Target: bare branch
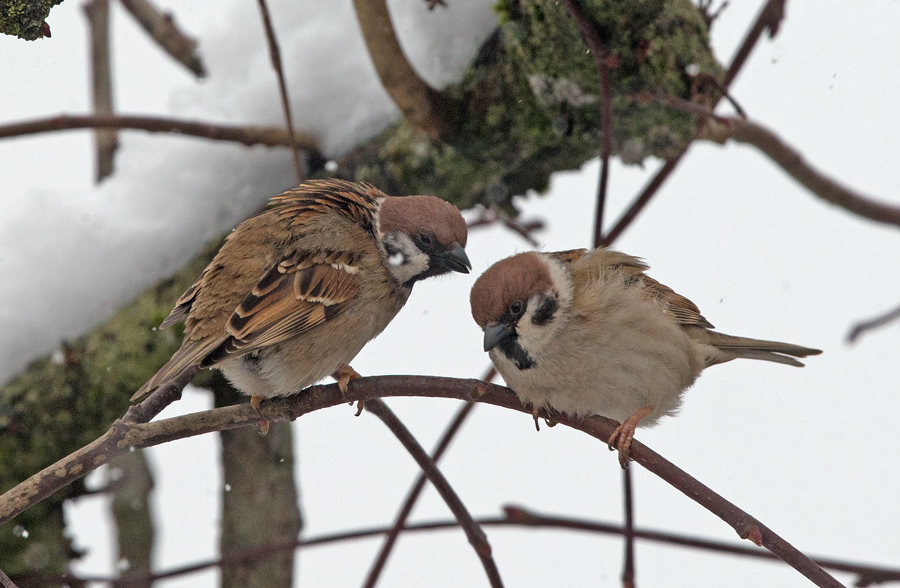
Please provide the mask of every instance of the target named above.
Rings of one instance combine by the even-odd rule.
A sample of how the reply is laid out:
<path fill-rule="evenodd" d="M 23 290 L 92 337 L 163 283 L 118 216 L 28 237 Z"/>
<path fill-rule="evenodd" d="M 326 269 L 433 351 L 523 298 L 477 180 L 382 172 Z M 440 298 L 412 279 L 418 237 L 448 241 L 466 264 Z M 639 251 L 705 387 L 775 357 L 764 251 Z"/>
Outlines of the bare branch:
<path fill-rule="evenodd" d="M 112 88 L 109 37 L 109 0 L 89 0 L 83 7 L 89 23 L 91 42 L 92 100 L 95 116 L 109 116 L 113 114 Z M 118 146 L 118 139 L 116 130 L 103 130 L 97 129 L 94 133 L 95 137 L 96 163 L 95 177 L 97 184 L 114 172 L 114 154 Z"/>
<path fill-rule="evenodd" d="M 211 140 L 235 142 L 249 146 L 260 144 L 268 147 L 281 146 L 289 147 L 291 142 L 287 132 L 283 128 L 223 125 L 196 121 L 189 121 L 148 116 L 78 116 L 60 115 L 58 116 L 4 125 L 0 125 L 0 139 L 66 130 L 106 128 L 113 129 L 126 129 L 187 135 Z M 318 141 L 314 136 L 298 132 L 295 137 L 298 148 L 314 152 L 318 152 Z"/>
<path fill-rule="evenodd" d="M 409 123 L 415 128 L 434 139 L 445 138 L 453 129 L 453 105 L 447 96 L 427 85 L 417 74 L 405 57 L 394 30 L 385 0 L 354 0 L 356 13 L 368 51 L 383 86 Z"/>
<path fill-rule="evenodd" d="M 900 319 L 900 305 L 898 307 L 872 319 L 860 322 L 854 325 L 846 337 L 847 343 L 854 343 L 861 335 L 870 330 L 884 326 L 896 320 Z"/>
<path fill-rule="evenodd" d="M 623 588 L 634 588 L 635 584 L 634 543 L 635 536 L 633 522 L 633 498 L 632 481 L 630 468 L 623 468 L 622 472 L 623 482 L 623 495 L 624 519 L 623 536 L 625 540 L 624 558 L 622 578 L 622 582 Z"/>
<path fill-rule="evenodd" d="M 427 480 L 424 473 L 420 473 L 407 495 L 405 500 L 398 513 L 390 530 L 387 534 L 378 555 L 371 568 L 365 583 L 365 588 L 374 588 L 391 552 L 399 534 L 406 524 L 407 520 L 423 489 Z M 466 402 L 459 410 L 442 435 L 432 455 L 432 460 L 437 463 L 475 406 L 474 402 Z M 491 367 L 482 379 L 483 381 L 490 382 L 495 378 L 497 373 L 495 368 Z"/>
<path fill-rule="evenodd" d="M 577 0 L 565 0 L 566 5 L 576 22 L 596 62 L 601 84 L 601 172 L 598 189 L 593 246 L 598 248 L 602 242 L 602 227 L 607 190 L 609 167 L 609 161 L 612 150 L 612 95 L 610 79 L 610 57 L 608 49 L 603 43 L 594 24 L 588 19 Z"/>
<path fill-rule="evenodd" d="M 771 38 L 775 36 L 784 14 L 784 5 L 787 0 L 768 0 L 758 15 L 732 60 L 727 71 L 722 86 L 727 90 L 745 64 L 751 52 L 758 42 L 764 30 L 768 29 Z M 611 230 L 604 237 L 601 242 L 601 246 L 609 246 L 627 229 L 641 211 L 654 196 L 678 164 L 691 145 L 687 145 L 681 152 L 667 161 L 645 187 L 619 219 Z"/>
<path fill-rule="evenodd" d="M 493 225 L 499 222 L 512 231 L 518 234 L 530 244 L 534 247 L 539 246 L 539 242 L 533 235 L 534 232 L 544 229 L 544 223 L 540 220 L 534 220 L 523 223 L 511 217 L 506 213 L 495 208 L 482 208 L 479 217 L 467 223 L 467 228 L 469 229 Z"/>
<path fill-rule="evenodd" d="M 821 199 L 864 218 L 882 223 L 900 226 L 900 206 L 893 206 L 878 202 L 847 187 L 830 178 L 806 162 L 801 154 L 782 140 L 772 131 L 760 124 L 737 117 L 729 117 L 727 126 L 710 121 L 701 132 L 700 138 L 722 143 L 729 139 L 754 146 L 775 162 L 787 173 Z"/>
<path fill-rule="evenodd" d="M 171 13 L 163 13 L 147 0 L 121 0 L 123 5 L 154 40 L 159 44 L 162 49 L 192 72 L 198 77 L 204 77 L 206 73 L 201 59 L 197 53 L 197 42 L 184 34 L 177 26 Z"/>
<path fill-rule="evenodd" d="M 396 396 L 440 397 L 473 400 L 527 413 L 513 392 L 507 388 L 470 379 L 414 376 L 383 376 L 357 379 L 349 383 L 346 399 L 335 384 L 313 386 L 294 396 L 264 401 L 257 412 L 248 404 L 220 408 L 142 424 L 135 424 L 119 420 L 100 438 L 21 483 L 0 497 L 0 526 L 52 493 L 133 447 L 147 447 L 174 440 L 226 429 L 255 424 L 262 421 L 293 420 L 312 411 L 353 401 Z M 635 461 L 732 526 L 740 536 L 758 542 L 820 587 L 842 586 L 807 557 L 767 527 L 635 439 L 630 454 Z M 584 432 L 605 443 L 617 425 L 615 421 L 599 416 L 580 419 L 552 412 L 550 417 L 557 422 Z M 158 390 L 141 405 L 155 400 Z"/>
<path fill-rule="evenodd" d="M 266 34 L 267 42 L 271 61 L 277 77 L 282 105 L 285 117 L 294 168 L 298 183 L 303 182 L 304 174 L 295 137 L 289 98 L 282 65 L 280 51 L 268 8 L 265 0 L 258 0 L 260 10 Z"/>
<path fill-rule="evenodd" d="M 0 584 L 5 588 L 18 588 L 15 583 L 13 583 L 11 579 L 0 569 Z"/>
<path fill-rule="evenodd" d="M 140 581 L 154 581 L 181 576 L 216 567 L 229 567 L 260 559 L 280 552 L 384 535 L 391 530 L 387 527 L 374 527 L 326 534 L 289 542 L 274 543 L 235 551 L 220 558 L 198 562 L 139 578 L 122 579 L 109 577 L 44 575 L 27 577 L 31 586 L 51 585 L 76 581 L 106 583 L 120 582 L 124 585 Z M 508 505 L 503 507 L 505 517 L 484 517 L 475 520 L 483 527 L 528 527 L 536 529 L 562 529 L 622 536 L 625 532 L 624 527 L 611 523 L 536 513 L 520 506 Z M 760 548 L 648 529 L 634 529 L 634 536 L 639 539 L 670 545 L 770 561 L 779 559 L 774 555 Z M 858 575 L 857 586 L 900 580 L 900 569 L 862 564 L 829 558 L 815 558 L 816 563 L 825 568 Z M 460 528 L 457 520 L 418 522 L 404 527 L 405 534 Z"/>
<path fill-rule="evenodd" d="M 492 588 L 502 588 L 503 584 L 491 553 L 491 547 L 483 531 L 474 520 L 452 487 L 425 451 L 404 425 L 380 398 L 373 398 L 365 401 L 365 409 L 381 419 L 402 444 L 419 465 L 425 475 L 441 496 L 465 532 L 468 539 L 482 563 Z"/>

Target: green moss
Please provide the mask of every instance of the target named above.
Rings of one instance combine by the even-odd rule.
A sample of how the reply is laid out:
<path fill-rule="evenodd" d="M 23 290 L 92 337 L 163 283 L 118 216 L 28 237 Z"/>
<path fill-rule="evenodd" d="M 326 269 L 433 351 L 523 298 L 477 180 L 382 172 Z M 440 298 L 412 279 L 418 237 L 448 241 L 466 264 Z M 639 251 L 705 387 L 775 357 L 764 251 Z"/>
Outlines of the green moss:
<path fill-rule="evenodd" d="M 0 33 L 11 35 L 27 40 L 34 40 L 46 35 L 42 33 L 41 26 L 45 21 L 52 7 L 62 2 L 62 0 L 0 0 Z"/>

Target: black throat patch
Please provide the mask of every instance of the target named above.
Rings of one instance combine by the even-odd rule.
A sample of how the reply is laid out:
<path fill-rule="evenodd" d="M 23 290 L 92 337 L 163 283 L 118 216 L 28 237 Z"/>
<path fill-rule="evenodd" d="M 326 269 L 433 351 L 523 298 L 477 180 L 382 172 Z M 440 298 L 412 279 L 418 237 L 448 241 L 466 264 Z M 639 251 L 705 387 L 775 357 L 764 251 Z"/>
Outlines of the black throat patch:
<path fill-rule="evenodd" d="M 514 362 L 517 368 L 522 371 L 532 368 L 536 365 L 534 361 L 526 351 L 520 345 L 517 337 L 510 337 L 498 345 L 501 352 L 509 359 Z"/>

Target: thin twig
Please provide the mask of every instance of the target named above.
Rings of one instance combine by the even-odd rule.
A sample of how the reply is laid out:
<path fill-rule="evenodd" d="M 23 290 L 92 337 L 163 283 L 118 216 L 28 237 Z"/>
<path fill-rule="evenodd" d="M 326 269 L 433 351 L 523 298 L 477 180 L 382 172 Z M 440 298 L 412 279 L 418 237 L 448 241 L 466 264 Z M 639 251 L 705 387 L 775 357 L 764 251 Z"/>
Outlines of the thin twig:
<path fill-rule="evenodd" d="M 25 577 L 31 586 L 60 585 L 76 582 L 119 583 L 126 585 L 136 582 L 156 581 L 186 575 L 213 568 L 235 566 L 250 561 L 256 561 L 281 552 L 385 535 L 390 531 L 390 527 L 373 527 L 325 534 L 295 541 L 274 543 L 238 550 L 219 558 L 193 563 L 142 577 L 126 579 L 101 576 L 45 575 Z M 624 527 L 610 523 L 536 513 L 519 506 L 503 506 L 505 517 L 484 517 L 475 520 L 483 527 L 504 527 L 546 529 L 563 529 L 602 534 L 624 535 Z M 767 550 L 726 542 L 645 529 L 634 529 L 634 536 L 639 539 L 674 546 L 771 561 L 779 559 Z M 858 585 L 895 581 L 900 581 L 900 569 L 869 565 L 828 558 L 815 558 L 816 563 L 826 568 L 859 576 Z M 418 533 L 443 530 L 455 530 L 460 528 L 456 520 L 416 522 L 403 528 L 403 533 Z"/>
<path fill-rule="evenodd" d="M 623 535 L 625 542 L 623 571 L 622 576 L 622 582 L 623 588 L 634 588 L 635 584 L 634 545 L 634 540 L 635 536 L 633 522 L 633 497 L 631 471 L 629 467 L 622 470 L 623 482 L 623 494 L 624 520 Z"/>
<path fill-rule="evenodd" d="M 354 0 L 355 11 L 371 59 L 382 84 L 407 121 L 414 127 L 434 139 L 446 138 L 453 130 L 456 106 L 445 94 L 432 88 L 421 79 L 407 60 L 397 38 L 386 4 L 386 0 Z"/>
<path fill-rule="evenodd" d="M 378 555 L 373 563 L 364 585 L 367 588 L 371 588 L 375 586 L 400 533 L 405 526 L 411 512 L 424 488 L 427 479 L 424 473 L 420 473 L 410 489 L 404 502 L 395 518 L 393 525 L 385 538 Z M 432 460 L 437 463 L 475 406 L 474 402 L 466 402 L 458 411 L 442 435 L 432 455 Z M 496 369 L 491 367 L 481 380 L 491 382 L 497 374 Z"/>
<path fill-rule="evenodd" d="M 847 343 L 854 343 L 864 332 L 884 326 L 900 318 L 900 305 L 898 307 L 872 319 L 860 322 L 853 326 L 846 337 Z"/>
<path fill-rule="evenodd" d="M 298 183 L 302 183 L 304 175 L 296 142 L 287 87 L 283 70 L 279 46 L 267 5 L 266 0 L 258 0 L 260 10 L 265 30 L 271 62 L 277 76 L 279 90 L 289 138 L 294 168 Z"/>
<path fill-rule="evenodd" d="M 404 425 L 380 398 L 372 398 L 365 401 L 365 409 L 379 417 L 404 446 L 419 465 L 422 471 L 441 496 L 465 532 L 468 539 L 481 561 L 492 588 L 502 588 L 503 584 L 491 553 L 491 547 L 482 529 L 474 520 L 452 487 L 428 455 Z"/>
<path fill-rule="evenodd" d="M 5 588 L 18 588 L 14 582 L 0 569 L 0 584 Z"/>
<path fill-rule="evenodd" d="M 784 4 L 786 0 L 768 0 L 746 35 L 741 45 L 731 61 L 722 84 L 724 88 L 728 89 L 746 62 L 751 52 L 758 42 L 764 30 L 768 29 L 770 37 L 774 37 L 777 32 L 779 24 L 784 14 Z M 676 155 L 668 159 L 601 241 L 601 246 L 609 246 L 627 229 L 637 216 L 654 196 L 676 167 L 689 148 L 690 142 Z"/>
<path fill-rule="evenodd" d="M 281 146 L 289 147 L 291 143 L 289 135 L 283 128 L 222 125 L 212 123 L 146 116 L 101 116 L 60 115 L 52 117 L 32 120 L 4 125 L 0 125 L 0 139 L 66 130 L 106 128 L 111 129 L 126 129 L 187 135 L 211 140 L 235 142 L 249 146 L 260 144 L 268 147 Z M 318 140 L 311 135 L 297 132 L 295 140 L 300 149 L 314 152 L 318 152 Z"/>
<path fill-rule="evenodd" d="M 511 217 L 503 211 L 492 208 L 482 208 L 479 217 L 467 223 L 467 229 L 489 226 L 498 223 L 502 223 L 505 227 L 519 235 L 534 247 L 539 246 L 539 242 L 533 235 L 534 232 L 544 229 L 544 222 L 540 220 L 534 220 L 523 223 Z"/>
<path fill-rule="evenodd" d="M 83 7 L 90 27 L 91 53 L 92 102 L 95 116 L 111 116 L 113 112 L 112 87 L 109 36 L 109 0 L 89 0 Z M 95 181 L 99 183 L 114 172 L 114 154 L 118 145 L 116 130 L 96 129 L 94 133 L 96 162 Z"/>
<path fill-rule="evenodd" d="M 121 0 L 122 4 L 132 15 L 157 44 L 173 58 L 199 77 L 204 77 L 206 73 L 201 59 L 197 52 L 197 42 L 184 34 L 178 27 L 171 13 L 164 13 L 157 8 L 147 0 Z"/>
<path fill-rule="evenodd" d="M 609 161 L 612 150 L 612 95 L 610 79 L 609 51 L 603 43 L 595 26 L 585 14 L 577 0 L 565 0 L 566 5 L 576 22 L 586 43 L 590 49 L 596 63 L 601 83 L 601 171 L 598 190 L 593 244 L 595 248 L 601 246 L 603 219 L 606 199 L 609 169 Z"/>
<path fill-rule="evenodd" d="M 100 438 L 34 475 L 0 496 L 0 525 L 62 488 L 132 447 L 141 448 L 215 431 L 256 424 L 263 421 L 292 420 L 313 411 L 354 401 L 397 396 L 439 397 L 478 401 L 530 414 L 512 391 L 504 387 L 475 380 L 419 376 L 380 376 L 352 380 L 345 395 L 336 384 L 313 386 L 294 396 L 263 401 L 258 410 L 245 403 L 142 424 L 133 424 L 120 419 Z M 807 557 L 768 528 L 635 439 L 630 451 L 631 457 L 638 463 L 732 526 L 740 536 L 760 543 L 820 587 L 842 586 Z M 617 422 L 598 416 L 579 419 L 552 412 L 549 417 L 557 422 L 584 432 L 605 443 L 617 426 Z M 138 411 L 154 409 L 142 405 L 153 402 L 158 390 L 143 403 Z"/>

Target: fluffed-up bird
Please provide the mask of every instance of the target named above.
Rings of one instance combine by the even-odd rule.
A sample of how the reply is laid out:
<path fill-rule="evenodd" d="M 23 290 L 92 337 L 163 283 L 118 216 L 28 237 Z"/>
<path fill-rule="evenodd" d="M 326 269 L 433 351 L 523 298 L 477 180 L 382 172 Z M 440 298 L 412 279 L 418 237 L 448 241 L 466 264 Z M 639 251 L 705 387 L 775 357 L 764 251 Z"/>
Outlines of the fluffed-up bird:
<path fill-rule="evenodd" d="M 193 285 L 179 299 L 160 329 L 185 320 L 185 334 L 181 348 L 130 400 L 140 402 L 154 390 L 195 366 L 220 369 L 236 388 L 249 395 L 256 409 L 262 399 L 291 395 L 333 373 L 344 393 L 350 379 L 358 376 L 348 365 L 368 341 L 377 336 L 403 307 L 417 281 L 451 271 L 466 273 L 472 268 L 464 250 L 468 228 L 455 206 L 433 196 L 389 197 L 371 185 L 335 180 L 314 180 L 272 198 L 265 211 L 241 223 L 227 238 L 220 250 Z"/>
<path fill-rule="evenodd" d="M 803 367 L 795 358 L 819 354 L 820 350 L 784 343 L 731 336 L 714 331 L 694 303 L 643 273 L 649 268 L 639 258 L 602 248 L 590 251 L 584 249 L 551 253 L 528 252 L 512 256 L 493 265 L 473 285 L 470 300 L 473 317 L 484 332 L 484 347 L 499 373 L 526 406 L 531 405 L 536 418 L 540 409 L 548 408 L 573 416 L 602 415 L 622 423 L 608 440 L 611 449 L 618 448 L 620 463 L 625 467 L 636 426 L 649 426 L 679 409 L 684 391 L 691 386 L 704 368 L 738 358 L 756 359 Z"/>

